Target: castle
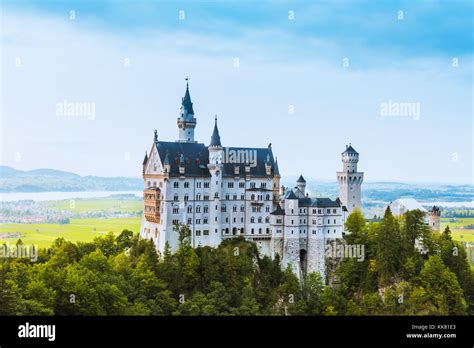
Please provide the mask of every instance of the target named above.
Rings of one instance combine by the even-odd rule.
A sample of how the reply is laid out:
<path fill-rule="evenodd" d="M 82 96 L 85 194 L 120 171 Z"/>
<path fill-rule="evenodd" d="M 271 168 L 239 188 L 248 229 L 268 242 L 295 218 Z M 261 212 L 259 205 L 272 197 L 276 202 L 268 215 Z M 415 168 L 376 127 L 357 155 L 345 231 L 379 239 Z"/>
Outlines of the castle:
<path fill-rule="evenodd" d="M 324 276 L 325 264 L 325 242 L 343 237 L 345 220 L 352 210 L 361 207 L 361 185 L 363 181 L 363 173 L 357 171 L 359 155 L 350 144 L 342 154 L 343 170 L 336 173 L 339 186 L 339 198 L 335 200 L 327 198 L 310 198 L 306 192 L 306 182 L 301 174 L 294 188 L 286 188 L 280 185 L 280 175 L 277 159 L 273 153 L 271 144 L 266 148 L 226 147 L 222 145 L 216 118 L 209 146 L 194 140 L 194 131 L 197 123 L 187 81 L 177 121 L 179 136 L 177 141 L 160 141 L 156 129 L 153 143 L 143 162 L 144 194 L 144 212 L 140 232 L 141 238 L 153 239 L 158 251 L 163 252 L 167 241 L 174 252 L 178 247 L 178 234 L 173 228 L 174 224 L 180 222 L 188 225 L 191 230 L 191 242 L 193 246 L 217 246 L 225 239 L 240 236 L 257 244 L 262 253 L 271 257 L 279 254 L 284 269 L 290 264 L 298 277 L 307 272 L 318 272 Z"/>

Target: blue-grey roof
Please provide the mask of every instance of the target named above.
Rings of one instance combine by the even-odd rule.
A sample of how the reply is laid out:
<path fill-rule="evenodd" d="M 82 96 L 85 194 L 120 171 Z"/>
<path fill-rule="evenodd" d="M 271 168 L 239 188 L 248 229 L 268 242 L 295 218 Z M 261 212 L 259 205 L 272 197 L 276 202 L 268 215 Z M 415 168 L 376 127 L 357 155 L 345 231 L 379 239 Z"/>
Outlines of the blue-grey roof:
<path fill-rule="evenodd" d="M 189 91 L 188 82 L 186 85 L 186 90 L 185 95 L 182 99 L 182 106 L 187 109 L 188 114 L 190 114 L 194 115 L 193 106 L 193 102 L 192 104 L 191 99 Z"/>
<path fill-rule="evenodd" d="M 286 191 L 284 195 L 284 199 L 297 199 L 297 197 L 293 191 L 293 190 L 289 189 L 291 190 Z"/>
<path fill-rule="evenodd" d="M 215 123 L 213 131 L 211 138 L 210 146 L 219 147 L 223 146 L 221 144 L 220 137 L 217 124 L 217 116 L 215 119 Z"/>
<path fill-rule="evenodd" d="M 300 207 L 316 207 L 327 208 L 332 207 L 337 208 L 335 207 L 340 207 L 340 201 L 336 200 L 334 200 L 334 201 L 329 198 L 312 198 L 307 197 L 303 198 L 300 198 L 298 201 Z"/>
<path fill-rule="evenodd" d="M 306 181 L 302 175 L 303 174 L 301 174 L 297 181 L 297 183 L 306 183 Z"/>
<path fill-rule="evenodd" d="M 172 176 L 180 176 L 179 171 L 180 158 L 183 157 L 185 171 L 184 176 L 211 176 L 207 167 L 209 160 L 209 151 L 207 146 L 201 143 L 181 142 L 172 142 L 158 141 L 155 142 L 160 158 L 164 165 L 167 157 L 169 162 L 170 168 L 169 174 Z M 266 177 L 265 162 L 269 156 L 269 163 L 272 167 L 271 176 L 275 176 L 275 163 L 271 148 L 238 148 L 230 147 L 223 150 L 228 151 L 232 150 L 236 151 L 243 150 L 256 152 L 256 164 L 254 167 L 250 166 L 250 175 L 256 177 Z M 225 163 L 225 155 L 223 161 L 223 176 L 236 176 L 245 177 L 245 163 Z M 240 174 L 236 175 L 234 169 L 238 165 Z"/>
<path fill-rule="evenodd" d="M 350 143 L 348 147 L 346 144 L 346 149 L 343 153 L 343 154 L 345 153 L 349 153 L 358 154 L 358 153 L 351 145 Z"/>

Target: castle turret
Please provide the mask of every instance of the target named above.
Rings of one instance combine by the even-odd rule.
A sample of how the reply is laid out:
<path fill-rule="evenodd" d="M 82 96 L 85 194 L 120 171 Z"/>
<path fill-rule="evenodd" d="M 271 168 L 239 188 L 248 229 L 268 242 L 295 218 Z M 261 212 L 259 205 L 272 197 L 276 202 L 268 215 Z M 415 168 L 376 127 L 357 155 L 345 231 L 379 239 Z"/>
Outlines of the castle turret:
<path fill-rule="evenodd" d="M 349 213 L 356 209 L 361 209 L 361 188 L 364 173 L 356 171 L 359 158 L 359 154 L 350 144 L 346 146 L 346 150 L 341 154 L 343 165 L 343 169 L 341 172 L 337 172 L 337 176 L 339 187 L 339 198 L 343 206 L 346 207 Z"/>
<path fill-rule="evenodd" d="M 196 126 L 197 122 L 194 116 L 193 104 L 191 101 L 188 82 L 189 78 L 186 78 L 186 90 L 185 95 L 182 99 L 182 104 L 180 108 L 180 114 L 177 120 L 179 131 L 179 142 L 194 142 L 194 130 Z"/>
<path fill-rule="evenodd" d="M 435 206 L 434 205 L 428 213 L 428 223 L 431 229 L 434 231 L 440 232 L 440 220 L 441 212 L 439 207 Z"/>
<path fill-rule="evenodd" d="M 210 234 L 212 237 L 210 242 L 211 246 L 217 246 L 221 240 L 221 232 L 220 228 L 221 224 L 221 195 L 222 181 L 223 163 L 222 163 L 224 152 L 221 142 L 217 124 L 217 115 L 215 118 L 215 124 L 208 149 L 209 153 L 209 161 L 208 168 L 211 176 L 210 185 L 210 198 L 211 202 L 210 217 L 210 229 L 214 232 Z"/>
<path fill-rule="evenodd" d="M 305 195 L 306 181 L 302 175 L 301 174 L 297 181 L 297 187 L 301 192 L 304 196 Z"/>

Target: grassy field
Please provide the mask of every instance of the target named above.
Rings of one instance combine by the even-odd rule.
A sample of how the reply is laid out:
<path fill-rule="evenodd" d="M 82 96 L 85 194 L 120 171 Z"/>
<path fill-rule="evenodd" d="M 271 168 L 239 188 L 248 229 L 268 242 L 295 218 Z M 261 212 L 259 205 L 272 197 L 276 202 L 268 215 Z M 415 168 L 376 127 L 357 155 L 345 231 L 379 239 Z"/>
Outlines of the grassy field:
<path fill-rule="evenodd" d="M 441 233 L 445 228 L 448 224 L 452 233 L 453 239 L 460 241 L 469 242 L 474 242 L 474 229 L 464 229 L 463 226 L 474 224 L 474 218 L 456 218 L 456 222 L 449 222 L 450 218 L 441 218 Z"/>
<path fill-rule="evenodd" d="M 90 241 L 98 236 L 102 236 L 111 231 L 117 234 L 126 229 L 130 230 L 134 232 L 138 232 L 140 227 L 140 217 L 135 218 L 96 219 L 71 219 L 70 224 L 0 224 L 0 233 L 10 233 L 19 232 L 22 240 L 25 244 L 34 244 L 41 248 L 45 247 L 49 247 L 56 238 L 62 237 L 73 242 L 82 241 Z M 0 242 L 15 243 L 18 238 L 2 238 Z"/>

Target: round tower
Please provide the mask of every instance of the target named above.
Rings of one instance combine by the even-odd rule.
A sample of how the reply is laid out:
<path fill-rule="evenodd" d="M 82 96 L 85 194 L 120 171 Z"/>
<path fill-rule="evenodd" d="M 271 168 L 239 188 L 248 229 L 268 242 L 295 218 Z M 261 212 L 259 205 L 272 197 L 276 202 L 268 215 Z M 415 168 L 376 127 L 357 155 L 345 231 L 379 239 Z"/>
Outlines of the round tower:
<path fill-rule="evenodd" d="M 182 99 L 182 103 L 180 108 L 180 112 L 179 116 L 177 120 L 177 124 L 179 129 L 179 142 L 194 142 L 194 130 L 196 126 L 197 122 L 194 116 L 193 104 L 191 101 L 188 82 L 190 78 L 186 78 L 186 90 L 185 95 Z"/>
<path fill-rule="evenodd" d="M 337 176 L 339 187 L 339 198 L 343 206 L 345 206 L 348 212 L 351 213 L 355 208 L 361 210 L 361 188 L 364 172 L 357 172 L 357 164 L 359 160 L 359 153 L 349 144 L 341 155 L 343 166 L 343 171 L 337 172 Z"/>
<path fill-rule="evenodd" d="M 433 206 L 431 210 L 428 213 L 428 223 L 431 229 L 434 231 L 440 232 L 440 220 L 441 212 L 439 207 L 435 206 Z"/>

